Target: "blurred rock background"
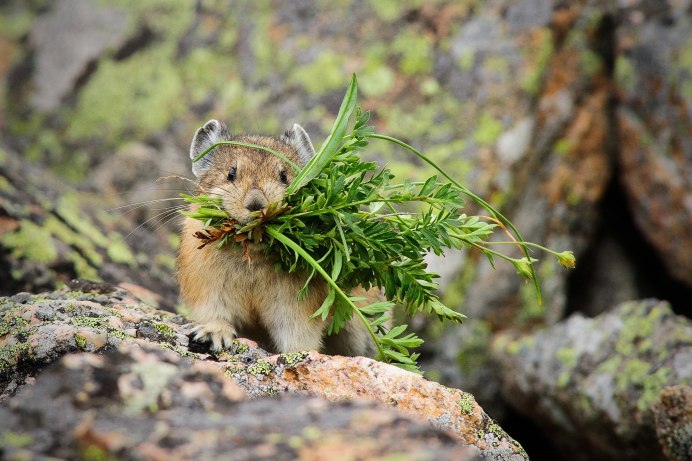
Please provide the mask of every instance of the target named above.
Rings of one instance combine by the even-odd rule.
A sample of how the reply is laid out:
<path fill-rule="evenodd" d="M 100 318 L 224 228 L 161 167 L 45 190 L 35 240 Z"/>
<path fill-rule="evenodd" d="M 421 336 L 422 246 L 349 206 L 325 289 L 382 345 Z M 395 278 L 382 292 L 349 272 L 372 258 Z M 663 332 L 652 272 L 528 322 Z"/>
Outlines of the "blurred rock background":
<path fill-rule="evenodd" d="M 174 277 L 177 222 L 174 198 L 191 183 L 171 176 L 191 177 L 187 151 L 193 131 L 211 117 L 226 121 L 232 132 L 278 134 L 295 122 L 303 124 L 318 147 L 330 127 L 351 73 L 358 74 L 361 106 L 371 112 L 375 129 L 416 146 L 513 220 L 527 240 L 576 253 L 577 269 L 568 271 L 539 254 L 543 305 L 507 264 L 493 268 L 471 251 L 431 260 L 433 269 L 443 274 L 444 301 L 470 317 L 466 325 L 449 327 L 415 318 L 414 325 L 428 337 L 422 358 L 429 377 L 470 392 L 537 459 L 666 459 L 656 441 L 654 410 L 660 392 L 670 384 L 689 386 L 692 375 L 692 144 L 692 2 L 688 0 L 464 0 L 215 1 L 29 0 L 0 3 L 0 294 L 52 288 L 74 276 L 123 284 L 162 308 L 179 308 Z M 376 143 L 367 154 L 413 180 L 433 174 L 429 168 L 392 145 Z M 575 325 L 601 332 L 601 347 L 622 358 L 614 364 L 583 350 L 583 335 L 564 333 Z M 653 341 L 644 331 L 659 331 L 671 328 L 677 342 Z M 648 448 L 624 453 L 629 441 L 642 439 Z M 604 448 L 599 432 L 620 440 Z M 621 302 L 655 298 L 666 302 L 646 301 L 617 307 Z M 554 363 L 551 374 L 540 371 L 543 363 Z"/>

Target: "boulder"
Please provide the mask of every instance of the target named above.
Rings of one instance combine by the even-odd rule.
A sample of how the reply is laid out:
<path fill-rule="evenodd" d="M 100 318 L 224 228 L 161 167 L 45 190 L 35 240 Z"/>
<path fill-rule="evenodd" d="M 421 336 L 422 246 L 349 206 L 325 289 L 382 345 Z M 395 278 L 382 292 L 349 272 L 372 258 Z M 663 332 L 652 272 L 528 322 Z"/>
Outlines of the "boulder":
<path fill-rule="evenodd" d="M 657 433 L 659 442 L 663 449 L 664 454 L 672 461 L 692 461 L 692 388 L 683 384 L 664 388 L 659 395 L 660 399 L 653 407 Z"/>
<path fill-rule="evenodd" d="M 574 460 L 600 459 L 625 460 L 665 460 L 667 452 L 678 453 L 688 442 L 684 436 L 689 429 L 687 393 L 670 391 L 667 386 L 689 386 L 692 381 L 692 322 L 673 313 L 666 301 L 646 300 L 625 303 L 592 319 L 577 314 L 545 330 L 529 335 L 514 337 L 508 334 L 498 336 L 493 343 L 493 356 L 504 369 L 502 388 L 505 398 L 516 410 L 539 423 L 558 447 L 571 453 Z M 687 420 L 680 420 L 677 415 L 687 415 Z M 662 448 L 659 439 L 665 443 Z"/>
<path fill-rule="evenodd" d="M 669 272 L 688 287 L 692 287 L 692 181 L 692 68 L 690 58 L 692 40 L 689 4 L 672 2 L 662 9 L 657 3 L 633 2 L 620 11 L 621 24 L 617 32 L 617 54 L 614 71 L 618 102 L 617 111 L 617 126 L 620 140 L 618 152 L 619 180 L 623 185 L 629 205 L 638 227 L 658 253 Z"/>
<path fill-rule="evenodd" d="M 3 327 L 0 331 L 0 435 L 6 455 L 31 457 L 49 455 L 69 458 L 90 455 L 154 458 L 162 456 L 202 457 L 238 451 L 238 459 L 273 459 L 277 457 L 323 459 L 334 453 L 346 453 L 355 458 L 401 454 L 428 459 L 490 459 L 519 461 L 528 458 L 522 448 L 491 419 L 467 392 L 451 389 L 399 368 L 362 357 L 330 357 L 311 351 L 270 355 L 248 340 L 237 340 L 229 351 L 210 355 L 204 346 L 190 341 L 187 336 L 193 326 L 181 316 L 147 306 L 120 287 L 91 284 L 86 291 L 64 290 L 33 295 L 22 293 L 0 300 L 0 312 Z"/>
<path fill-rule="evenodd" d="M 115 284 L 122 283 L 137 291 L 152 305 L 171 310 L 178 304 L 178 289 L 175 277 L 174 248 L 165 234 L 149 223 L 140 224 L 125 212 L 137 206 L 121 208 L 117 195 L 102 194 L 65 183 L 51 172 L 28 161 L 23 157 L 0 144 L 0 294 L 8 295 L 23 291 L 33 292 L 56 288 L 76 277 Z"/>

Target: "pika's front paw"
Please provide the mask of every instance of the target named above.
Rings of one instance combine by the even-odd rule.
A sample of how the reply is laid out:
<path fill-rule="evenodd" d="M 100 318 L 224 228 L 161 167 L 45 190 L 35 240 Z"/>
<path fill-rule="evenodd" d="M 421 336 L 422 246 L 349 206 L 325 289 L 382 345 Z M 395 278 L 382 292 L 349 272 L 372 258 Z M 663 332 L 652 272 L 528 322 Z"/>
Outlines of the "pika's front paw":
<path fill-rule="evenodd" d="M 234 338 L 236 337 L 236 332 L 235 328 L 225 321 L 214 321 L 200 325 L 193 330 L 194 340 L 198 341 L 209 342 L 211 343 L 211 350 L 217 352 L 230 347 Z"/>

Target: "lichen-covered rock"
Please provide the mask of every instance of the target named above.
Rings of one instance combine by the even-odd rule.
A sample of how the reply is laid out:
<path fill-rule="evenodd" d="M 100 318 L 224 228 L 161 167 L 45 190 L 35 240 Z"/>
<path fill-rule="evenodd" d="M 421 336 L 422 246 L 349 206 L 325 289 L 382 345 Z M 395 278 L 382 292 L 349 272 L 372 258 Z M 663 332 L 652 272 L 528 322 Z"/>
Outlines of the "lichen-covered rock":
<path fill-rule="evenodd" d="M 66 459 L 100 459 L 123 458 L 152 459 L 211 459 L 230 458 L 239 460 L 282 459 L 365 459 L 402 456 L 408 459 L 442 459 L 477 460 L 479 452 L 478 448 L 460 444 L 449 434 L 408 418 L 395 409 L 372 403 L 332 403 L 316 397 L 297 396 L 267 397 L 247 402 L 247 395 L 213 363 L 205 361 L 189 361 L 177 354 L 146 343 L 139 343 L 100 355 L 85 353 L 68 355 L 39 375 L 34 386 L 27 387 L 0 409 L 0 450 L 6 459 L 24 459 L 48 456 Z"/>
<path fill-rule="evenodd" d="M 659 395 L 659 400 L 653 408 L 658 438 L 664 453 L 670 461 L 692 461 L 692 388 L 683 384 L 664 388 Z"/>
<path fill-rule="evenodd" d="M 333 401 L 366 399 L 386 403 L 397 408 L 411 417 L 449 431 L 466 444 L 478 446 L 487 454 L 508 457 L 515 455 L 526 456 L 520 448 L 483 410 L 476 402 L 472 395 L 457 389 L 451 389 L 412 373 L 364 357 L 332 357 L 313 352 L 306 353 L 280 354 L 246 365 L 232 359 L 229 363 L 221 362 L 229 374 L 252 395 L 270 395 L 280 392 L 296 392 L 322 396 Z"/>
<path fill-rule="evenodd" d="M 34 295 L 27 293 L 20 293 L 10 297 L 0 297 L 0 400 L 8 399 L 23 384 L 34 379 L 36 372 L 65 354 L 78 351 L 101 352 L 116 348 L 124 341 L 139 338 L 145 338 L 155 341 L 168 348 L 187 348 L 188 339 L 181 329 L 186 322 L 182 317 L 147 306 L 124 290 L 115 286 L 76 281 L 70 284 L 76 290 L 65 290 Z"/>
<path fill-rule="evenodd" d="M 496 339 L 493 350 L 494 356 L 508 371 L 504 373 L 503 391 L 508 401 L 520 412 L 546 426 L 551 425 L 559 430 L 551 431 L 551 438 L 558 446 L 571 451 L 576 459 L 661 460 L 665 457 L 656 437 L 657 426 L 654 420 L 654 407 L 663 389 L 672 385 L 690 385 L 692 381 L 692 322 L 673 314 L 666 302 L 650 300 L 624 304 L 591 320 L 578 314 L 544 331 L 517 338 L 506 335 Z"/>
<path fill-rule="evenodd" d="M 371 457 L 410 452 L 415 459 L 474 459 L 478 456 L 493 459 L 519 461 L 529 459 L 521 447 L 480 408 L 471 394 L 443 386 L 390 365 L 363 358 L 330 357 L 310 351 L 270 356 L 250 341 L 238 340 L 230 350 L 210 357 L 206 348 L 187 339 L 192 326 L 179 316 L 146 306 L 120 287 L 75 282 L 86 291 L 60 291 L 33 295 L 26 293 L 0 299 L 0 401 L 0 438 L 7 453 L 20 457 L 49 453 L 70 458 L 97 448 L 103 455 L 152 457 L 181 452 L 184 458 L 239 449 L 238 459 L 273 459 L 286 449 L 290 459 L 314 451 L 317 460 L 339 450 L 354 450 L 353 457 Z M 301 394 L 324 399 L 291 397 L 278 400 L 236 404 L 240 399 L 273 396 L 279 394 Z M 36 427 L 35 418 L 23 417 L 29 412 L 42 415 L 44 422 L 62 418 L 60 424 Z M 211 449 L 204 443 L 230 433 L 232 437 Z M 90 354 L 69 355 L 51 368 L 46 368 L 67 354 L 85 351 Z M 37 442 L 39 432 L 45 436 Z"/>
<path fill-rule="evenodd" d="M 0 294 L 11 294 L 23 291 L 34 292 L 54 288 L 76 277 L 131 285 L 146 285 L 150 294 L 146 300 L 154 305 L 172 310 L 177 303 L 178 290 L 174 275 L 174 248 L 162 234 L 141 226 L 119 209 L 107 210 L 119 202 L 108 196 L 81 191 L 66 185 L 55 176 L 0 145 Z"/>
<path fill-rule="evenodd" d="M 619 101 L 617 115 L 620 143 L 618 158 L 620 165 L 620 180 L 624 186 L 632 212 L 640 230 L 657 250 L 669 272 L 688 286 L 692 286 L 692 170 L 692 53 L 692 23 L 689 12 L 689 4 L 668 2 L 663 6 L 656 3 L 632 2 L 620 12 L 621 25 L 617 33 L 618 54 L 615 63 L 615 79 Z"/>

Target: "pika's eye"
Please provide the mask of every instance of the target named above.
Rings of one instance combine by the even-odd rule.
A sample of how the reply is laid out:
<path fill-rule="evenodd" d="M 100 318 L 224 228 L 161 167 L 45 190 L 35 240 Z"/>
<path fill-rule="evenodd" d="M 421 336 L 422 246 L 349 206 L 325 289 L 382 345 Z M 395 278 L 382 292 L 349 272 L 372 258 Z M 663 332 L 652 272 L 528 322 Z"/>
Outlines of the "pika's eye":
<path fill-rule="evenodd" d="M 288 184 L 288 178 L 286 172 L 282 170 L 281 172 L 280 170 L 279 178 L 282 183 L 287 184 Z"/>
<path fill-rule="evenodd" d="M 233 182 L 236 178 L 236 174 L 237 170 L 236 167 L 232 167 L 229 172 L 227 177 L 229 181 Z"/>

